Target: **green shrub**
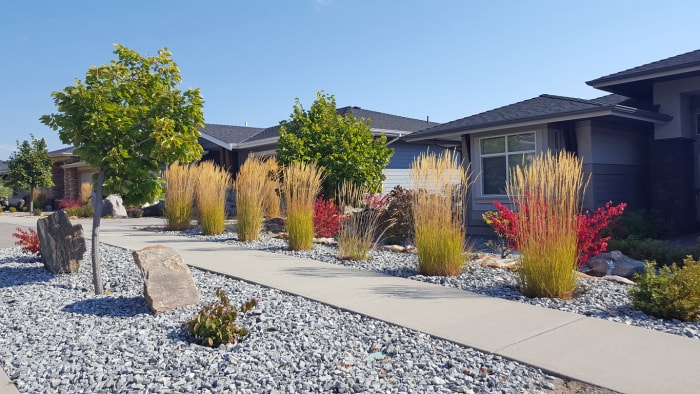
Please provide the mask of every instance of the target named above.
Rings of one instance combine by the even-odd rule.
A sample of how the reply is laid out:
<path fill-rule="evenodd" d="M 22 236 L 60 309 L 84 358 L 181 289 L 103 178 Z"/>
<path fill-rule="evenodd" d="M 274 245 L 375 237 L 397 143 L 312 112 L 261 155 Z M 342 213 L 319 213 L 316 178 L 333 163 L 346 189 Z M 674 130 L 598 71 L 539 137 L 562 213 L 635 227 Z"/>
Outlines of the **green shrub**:
<path fill-rule="evenodd" d="M 623 215 L 614 223 L 606 229 L 605 235 L 610 237 L 614 240 L 620 240 L 629 238 L 644 239 L 664 239 L 672 235 L 672 228 L 670 224 L 663 214 L 663 213 L 657 210 L 638 210 L 636 211 L 625 211 Z"/>
<path fill-rule="evenodd" d="M 81 218 L 86 218 L 94 216 L 94 210 L 92 206 L 88 204 L 83 206 L 75 207 L 64 208 L 64 210 L 69 217 L 73 216 Z"/>
<path fill-rule="evenodd" d="M 13 213 L 17 211 L 16 207 L 12 206 L 8 208 L 9 212 Z"/>
<path fill-rule="evenodd" d="M 222 344 L 232 343 L 236 343 L 242 340 L 248 333 L 247 328 L 236 326 L 235 321 L 239 312 L 245 313 L 253 309 L 257 304 L 257 300 L 252 298 L 237 309 L 235 306 L 231 305 L 227 297 L 222 289 L 218 289 L 215 294 L 219 298 L 219 302 L 213 302 L 201 308 L 197 315 L 191 320 L 183 325 L 192 336 L 199 340 L 202 345 L 215 348 Z"/>
<path fill-rule="evenodd" d="M 696 258 L 700 258 L 700 245 L 690 246 L 671 244 L 661 240 L 647 239 L 639 239 L 632 237 L 627 239 L 619 240 L 612 239 L 608 241 L 608 250 L 618 250 L 627 256 L 638 260 L 647 261 L 654 261 L 660 265 L 682 264 L 686 256 L 692 256 Z"/>
<path fill-rule="evenodd" d="M 700 262 L 689 256 L 683 260 L 684 267 L 680 268 L 675 264 L 661 268 L 657 271 L 654 263 L 647 263 L 645 273 L 635 275 L 636 284 L 630 290 L 633 306 L 638 309 L 648 314 L 665 319 L 676 319 L 684 321 L 700 321 Z"/>
<path fill-rule="evenodd" d="M 38 208 L 35 208 L 33 211 L 33 215 L 36 216 L 41 216 L 42 214 L 42 210 Z"/>

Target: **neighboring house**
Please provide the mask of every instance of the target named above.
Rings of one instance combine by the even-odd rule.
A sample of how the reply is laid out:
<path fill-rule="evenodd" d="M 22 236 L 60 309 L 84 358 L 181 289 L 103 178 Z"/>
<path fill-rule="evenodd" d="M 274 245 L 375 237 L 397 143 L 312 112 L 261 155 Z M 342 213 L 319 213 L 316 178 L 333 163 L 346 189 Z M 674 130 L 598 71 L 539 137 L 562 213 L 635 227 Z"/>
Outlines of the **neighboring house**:
<path fill-rule="evenodd" d="M 400 138 L 427 127 L 437 126 L 438 123 L 392 115 L 374 111 L 365 110 L 358 107 L 345 107 L 338 109 L 338 114 L 353 113 L 356 117 L 370 120 L 371 133 L 378 136 L 383 133 L 388 139 L 387 143 L 395 150 L 385 172 L 386 179 L 383 183 L 383 190 L 388 192 L 396 185 L 408 186 L 408 172 L 413 159 L 427 150 L 439 152 L 447 148 L 456 147 L 448 141 L 439 141 L 429 140 L 418 143 L 408 143 Z M 270 157 L 275 155 L 279 136 L 279 126 L 264 128 L 210 124 L 206 124 L 201 130 L 199 141 L 204 150 L 202 160 L 211 160 L 227 169 L 235 176 L 241 165 L 251 153 L 257 156 Z M 74 148 L 70 147 L 48 153 L 54 161 L 53 172 L 55 186 L 52 191 L 52 199 L 58 199 L 67 197 L 74 198 L 80 196 L 80 187 L 83 182 L 89 182 L 96 171 L 72 153 Z"/>
<path fill-rule="evenodd" d="M 534 155 L 546 150 L 575 152 L 582 160 L 585 173 L 591 176 L 584 200 L 584 208 L 594 209 L 608 201 L 628 203 L 630 209 L 659 209 L 671 221 L 677 231 L 682 233 L 694 231 L 700 218 L 700 212 L 697 194 L 700 187 L 700 50 L 688 53 L 616 73 L 587 82 L 591 86 L 613 94 L 590 100 L 548 95 L 544 95 L 450 122 L 412 134 L 405 139 L 413 143 L 435 138 L 460 143 L 465 160 L 471 163 L 472 171 L 478 175 L 472 191 L 468 227 L 470 233 L 478 234 L 487 232 L 480 213 L 493 209 L 492 201 L 508 202 L 504 191 L 509 168 L 529 161 Z"/>
<path fill-rule="evenodd" d="M 377 136 L 384 134 L 387 138 L 387 144 L 394 149 L 394 154 L 384 172 L 386 178 L 382 185 L 383 191 L 388 192 L 396 185 L 409 186 L 409 168 L 415 157 L 428 150 L 439 152 L 446 148 L 454 148 L 456 145 L 447 141 L 428 140 L 417 143 L 408 143 L 401 138 L 431 126 L 438 126 L 438 123 L 394 115 L 363 109 L 359 107 L 343 107 L 336 110 L 340 115 L 350 113 L 359 118 L 369 120 L 372 134 Z M 202 134 L 200 141 L 207 152 L 204 158 L 209 158 L 226 167 L 235 174 L 240 166 L 250 154 L 266 157 L 275 156 L 279 134 L 279 126 L 262 129 L 256 129 L 252 127 L 208 125 L 201 130 Z"/>

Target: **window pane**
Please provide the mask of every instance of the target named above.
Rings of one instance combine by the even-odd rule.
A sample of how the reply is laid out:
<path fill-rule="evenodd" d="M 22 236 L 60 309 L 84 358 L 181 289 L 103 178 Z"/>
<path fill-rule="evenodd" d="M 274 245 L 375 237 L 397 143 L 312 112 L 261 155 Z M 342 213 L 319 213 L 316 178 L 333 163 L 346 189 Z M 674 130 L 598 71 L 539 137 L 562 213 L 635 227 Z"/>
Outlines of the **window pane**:
<path fill-rule="evenodd" d="M 511 152 L 524 151 L 528 151 L 535 150 L 535 137 L 534 133 L 526 133 L 513 135 L 508 136 L 508 151 Z"/>
<path fill-rule="evenodd" d="M 482 165 L 483 194 L 505 194 L 506 180 L 506 156 L 502 156 L 498 157 L 482 158 Z"/>
<path fill-rule="evenodd" d="M 505 153 L 505 137 L 496 137 L 494 138 L 485 138 L 480 140 L 480 144 L 481 152 L 482 154 Z"/>
<path fill-rule="evenodd" d="M 532 161 L 534 155 L 530 153 L 525 153 L 523 154 L 514 154 L 508 156 L 508 161 L 509 171 L 518 166 L 523 167 L 529 165 Z"/>

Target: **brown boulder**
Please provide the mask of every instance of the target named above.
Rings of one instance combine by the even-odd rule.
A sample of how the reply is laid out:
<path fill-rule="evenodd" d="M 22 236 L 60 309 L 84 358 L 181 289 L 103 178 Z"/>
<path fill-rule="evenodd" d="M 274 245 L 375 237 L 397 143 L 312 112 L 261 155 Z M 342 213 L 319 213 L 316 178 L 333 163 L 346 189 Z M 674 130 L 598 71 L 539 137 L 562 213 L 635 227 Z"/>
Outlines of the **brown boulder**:
<path fill-rule="evenodd" d="M 72 273 L 78 271 L 86 249 L 82 226 L 81 224 L 72 225 L 65 211 L 59 210 L 44 218 L 37 220 L 37 231 L 40 243 L 41 259 L 46 269 L 55 274 Z"/>
<path fill-rule="evenodd" d="M 190 305 L 196 305 L 199 301 L 199 295 L 191 273 L 181 256 L 174 249 L 161 245 L 155 245 L 132 252 L 136 264 L 140 269 L 144 282 L 144 297 L 151 310 L 155 313 L 163 312 Z"/>

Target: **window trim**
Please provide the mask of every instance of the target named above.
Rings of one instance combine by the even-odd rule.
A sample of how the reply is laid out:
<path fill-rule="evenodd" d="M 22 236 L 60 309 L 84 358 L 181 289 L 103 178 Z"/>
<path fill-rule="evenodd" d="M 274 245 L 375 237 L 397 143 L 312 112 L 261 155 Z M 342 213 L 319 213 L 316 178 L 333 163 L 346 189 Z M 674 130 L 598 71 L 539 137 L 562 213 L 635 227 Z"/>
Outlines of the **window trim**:
<path fill-rule="evenodd" d="M 511 155 L 519 153 L 536 155 L 537 151 L 537 130 L 531 130 L 529 131 L 524 131 L 479 137 L 478 142 L 479 165 L 481 174 L 480 179 L 481 188 L 480 192 L 482 197 L 494 198 L 507 196 L 507 194 L 487 194 L 484 189 L 485 186 L 484 181 L 485 176 L 484 171 L 483 158 L 496 157 L 506 157 L 506 169 L 510 169 L 508 157 Z M 510 152 L 508 149 L 508 136 L 520 135 L 522 134 L 532 134 L 534 141 L 534 148 L 531 150 L 522 150 Z M 484 139 L 500 138 L 500 136 L 504 138 L 505 151 L 501 153 L 494 153 L 482 154 L 481 149 L 481 141 Z M 506 182 L 508 182 L 510 175 L 510 171 L 506 170 Z"/>

